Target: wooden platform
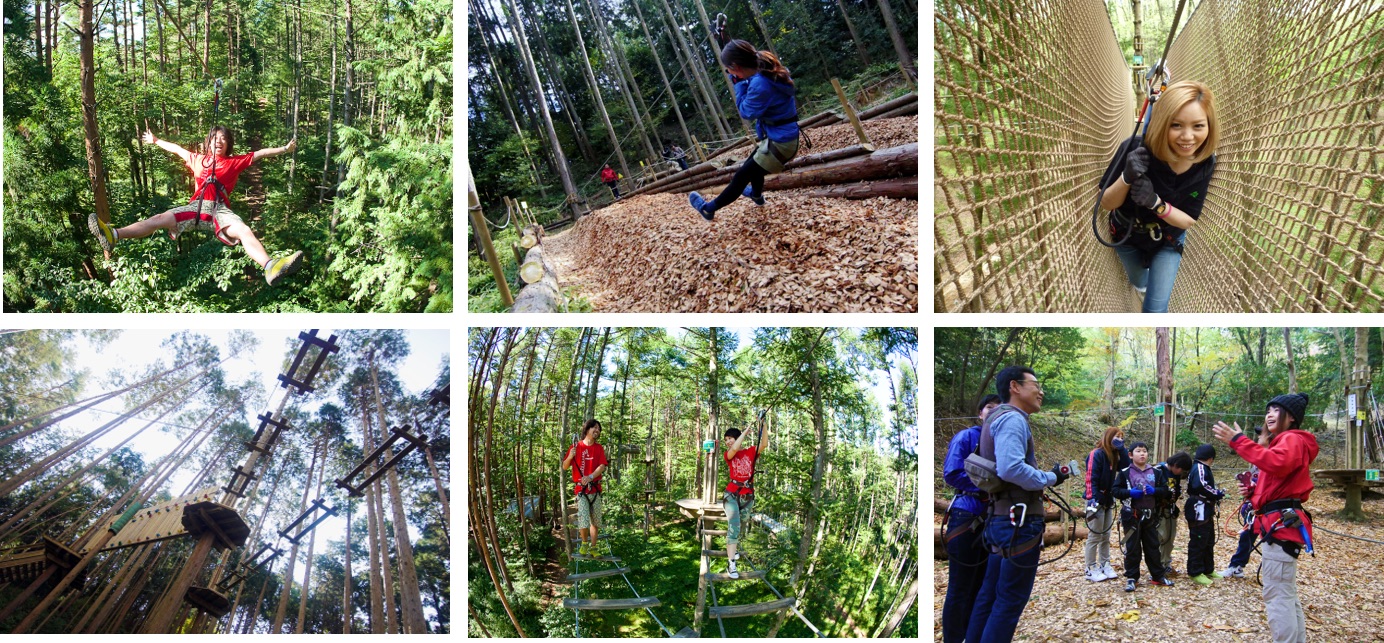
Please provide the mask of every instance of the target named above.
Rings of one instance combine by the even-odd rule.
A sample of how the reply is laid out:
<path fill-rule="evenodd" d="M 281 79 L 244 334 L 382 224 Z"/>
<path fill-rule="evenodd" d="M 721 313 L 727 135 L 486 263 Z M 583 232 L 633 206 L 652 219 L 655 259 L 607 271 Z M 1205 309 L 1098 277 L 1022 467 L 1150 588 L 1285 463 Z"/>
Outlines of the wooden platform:
<path fill-rule="evenodd" d="M 726 550 L 702 550 L 702 555 L 710 557 L 724 558 L 728 557 Z"/>
<path fill-rule="evenodd" d="M 616 556 L 593 556 L 577 554 L 572 554 L 572 559 L 584 561 L 595 561 L 620 562 L 623 560 Z"/>
<path fill-rule="evenodd" d="M 724 516 L 725 512 L 724 505 L 720 503 L 705 503 L 699 499 L 679 499 L 674 502 L 682 514 L 690 518 L 697 518 L 699 514 L 705 514 L 709 516 Z"/>
<path fill-rule="evenodd" d="M 1334 469 L 1332 470 L 1316 470 L 1311 473 L 1315 476 L 1328 479 L 1337 486 L 1345 487 L 1350 485 L 1371 486 L 1384 486 L 1384 480 L 1366 480 L 1366 469 Z"/>
<path fill-rule="evenodd" d="M 233 549 L 244 545 L 250 533 L 249 527 L 234 509 L 212 501 L 203 501 L 183 507 L 182 523 L 188 534 L 196 538 L 209 532 L 215 535 L 215 547 L 219 549 Z"/>
<path fill-rule="evenodd" d="M 24 550 L 0 560 L 0 582 L 29 583 L 38 577 L 50 566 L 57 567 L 57 573 L 51 582 L 55 582 L 61 578 L 81 560 L 81 555 L 48 536 L 44 536 L 42 544 L 37 543 Z M 72 585 L 80 590 L 85 578 L 86 574 L 85 569 Z"/>
<path fill-rule="evenodd" d="M 220 618 L 230 611 L 231 603 L 230 599 L 216 591 L 205 587 L 192 586 L 188 590 L 184 598 L 186 602 L 208 614 L 216 618 Z"/>
<path fill-rule="evenodd" d="M 712 607 L 709 613 L 712 618 L 728 618 L 749 616 L 779 611 L 793 606 L 797 600 L 794 596 L 764 603 L 732 606 Z"/>
<path fill-rule="evenodd" d="M 609 569 L 577 574 L 570 574 L 564 580 L 568 583 L 629 573 L 630 569 L 626 567 L 619 567 L 617 568 Z"/>
<path fill-rule="evenodd" d="M 581 610 L 615 610 L 648 608 L 661 606 L 659 599 L 655 597 L 644 597 L 642 598 L 612 599 L 564 599 L 564 607 L 568 609 Z"/>
<path fill-rule="evenodd" d="M 721 529 L 704 529 L 703 532 L 704 534 L 712 536 L 723 536 L 727 535 L 727 530 Z"/>

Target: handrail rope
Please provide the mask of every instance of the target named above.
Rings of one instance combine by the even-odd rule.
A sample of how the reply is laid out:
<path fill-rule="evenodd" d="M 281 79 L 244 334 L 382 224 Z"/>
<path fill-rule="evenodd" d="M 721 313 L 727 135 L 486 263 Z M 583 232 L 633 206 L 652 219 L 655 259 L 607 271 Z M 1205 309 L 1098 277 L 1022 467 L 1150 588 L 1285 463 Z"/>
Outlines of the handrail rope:
<path fill-rule="evenodd" d="M 1313 531 L 1324 531 L 1338 536 L 1384 545 L 1384 541 L 1376 540 L 1342 533 L 1331 530 L 1314 523 L 1313 526 Z"/>

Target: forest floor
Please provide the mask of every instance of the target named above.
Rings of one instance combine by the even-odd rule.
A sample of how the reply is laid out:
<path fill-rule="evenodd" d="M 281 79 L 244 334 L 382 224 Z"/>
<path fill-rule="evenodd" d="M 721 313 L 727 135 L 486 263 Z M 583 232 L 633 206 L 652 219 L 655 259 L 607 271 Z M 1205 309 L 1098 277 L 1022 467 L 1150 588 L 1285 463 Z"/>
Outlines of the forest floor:
<path fill-rule="evenodd" d="M 672 633 L 693 625 L 692 617 L 696 605 L 700 551 L 690 519 L 671 519 L 675 512 L 670 511 L 654 520 L 664 523 L 652 529 L 647 539 L 639 525 L 609 530 L 612 553 L 622 559 L 620 565 L 631 568 L 627 578 L 641 596 L 657 596 L 662 605 L 651 609 Z M 821 590 L 829 596 L 810 591 L 798 608 L 822 630 L 833 636 L 853 636 L 867 628 L 878 614 L 889 607 L 880 603 L 893 597 L 880 582 L 869 601 L 868 613 L 843 609 L 839 605 L 860 606 L 872 569 L 861 569 Z M 666 635 L 644 609 L 609 611 L 586 611 L 581 614 L 582 637 L 662 637 Z M 547 611 L 561 611 L 561 628 L 548 630 L 548 636 L 573 637 L 574 613 L 562 607 L 562 599 L 572 597 L 573 586 L 555 581 L 571 571 L 562 565 L 565 555 L 559 541 L 541 566 Z M 791 560 L 797 549 L 784 542 L 770 547 L 765 529 L 749 529 L 743 549 L 754 562 L 770 564 L 770 582 L 781 592 L 789 591 L 788 575 L 792 572 Z M 717 582 L 716 601 L 721 606 L 768 602 L 777 598 L 762 581 Z M 630 588 L 619 575 L 580 582 L 580 597 L 598 599 L 633 598 Z M 774 614 L 724 620 L 725 636 L 762 638 L 776 619 Z M 782 637 L 811 637 L 811 632 L 790 612 L 777 634 Z M 721 636 L 720 624 L 709 618 L 702 622 L 703 636 Z M 613 563 L 580 561 L 580 573 L 609 568 Z M 711 571 L 726 572 L 724 559 L 715 559 Z M 831 573 L 823 564 L 817 571 L 818 576 Z M 716 547 L 723 547 L 721 537 L 716 537 Z M 829 605 L 828 597 L 842 602 Z M 708 592 L 707 606 L 714 600 Z"/>
<path fill-rule="evenodd" d="M 686 193 L 644 194 L 618 201 L 587 216 L 570 229 L 549 236 L 545 242 L 563 285 L 600 312 L 913 312 L 918 311 L 918 201 L 880 197 L 862 200 L 806 197 L 807 189 L 766 192 L 767 206 L 760 207 L 743 198 L 717 213 L 716 221 L 707 223 L 689 206 Z M 864 126 L 878 150 L 917 141 L 917 116 L 867 121 Z M 812 154 L 850 146 L 857 141 L 849 123 L 811 129 Z"/>
<path fill-rule="evenodd" d="M 1253 553 L 1244 579 L 1223 579 L 1208 587 L 1197 586 L 1183 574 L 1171 577 L 1176 586 L 1165 589 L 1148 585 L 1148 569 L 1143 569 L 1137 591 L 1124 593 L 1122 578 L 1096 583 L 1084 580 L 1083 538 L 1063 557 L 1039 568 L 1031 600 L 1025 609 L 1015 641 L 1113 641 L 1142 640 L 1263 641 L 1269 634 L 1260 585 L 1254 579 L 1261 557 Z M 1298 589 L 1307 622 L 1308 637 L 1316 641 L 1384 641 L 1384 593 L 1378 590 L 1379 579 L 1384 577 L 1384 546 L 1317 531 L 1316 557 L 1303 554 L 1298 563 Z M 1321 528 L 1375 540 L 1384 540 L 1384 494 L 1366 493 L 1364 506 L 1368 519 L 1351 523 L 1335 516 L 1344 507 L 1344 493 L 1319 481 L 1307 507 Z M 1035 431 L 1042 463 L 1079 457 L 1093 439 L 1068 433 L 1059 439 L 1057 431 Z M 1218 514 L 1215 550 L 1216 570 L 1225 569 L 1238 541 L 1223 530 L 1228 511 L 1235 511 L 1235 501 L 1226 501 Z M 940 640 L 941 617 L 948 581 L 948 563 L 937 559 L 934 568 L 934 595 L 933 636 Z M 936 496 L 945 497 L 940 468 L 953 429 L 939 426 L 934 434 L 938 456 L 935 465 Z M 1179 522 L 1173 553 L 1173 568 L 1185 571 L 1188 536 L 1185 520 Z M 1216 461 L 1216 477 L 1232 475 L 1222 469 L 1243 469 L 1242 461 L 1231 454 Z M 1124 568 L 1116 532 L 1111 534 L 1111 566 L 1120 574 Z M 1066 548 L 1064 544 L 1043 549 L 1042 560 L 1056 559 Z M 940 525 L 940 515 L 933 514 L 934 527 Z"/>

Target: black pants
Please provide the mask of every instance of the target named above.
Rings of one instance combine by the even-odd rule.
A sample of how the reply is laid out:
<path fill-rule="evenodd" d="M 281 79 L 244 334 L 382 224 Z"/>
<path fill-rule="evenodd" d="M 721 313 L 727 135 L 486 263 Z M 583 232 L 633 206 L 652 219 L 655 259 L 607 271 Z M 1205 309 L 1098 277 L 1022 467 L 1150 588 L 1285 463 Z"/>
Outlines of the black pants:
<path fill-rule="evenodd" d="M 618 188 L 618 181 L 609 181 L 605 183 L 613 193 L 615 198 L 620 198 L 620 194 Z"/>
<path fill-rule="evenodd" d="M 1214 566 L 1215 520 L 1207 520 L 1199 522 L 1188 520 L 1189 537 L 1187 571 L 1189 577 L 1214 572 Z"/>
<path fill-rule="evenodd" d="M 969 530 L 975 515 L 965 511 L 953 509 L 951 513 L 947 531 L 949 539 L 945 544 L 948 562 L 948 583 L 942 617 L 943 643 L 961 643 L 964 639 L 975 600 L 984 580 L 989 553 L 982 540 L 983 530 Z"/>
<path fill-rule="evenodd" d="M 721 192 L 711 204 L 713 211 L 726 207 L 742 195 L 744 189 L 747 185 L 751 186 L 755 194 L 762 194 L 764 179 L 768 174 L 767 170 L 759 166 L 751 156 L 736 172 L 727 188 Z"/>
<path fill-rule="evenodd" d="M 1161 553 L 1156 518 L 1139 518 L 1137 512 L 1131 529 L 1126 522 L 1126 548 L 1124 562 L 1124 576 L 1135 581 L 1139 579 L 1140 559 L 1142 555 L 1152 578 L 1157 579 L 1164 578 L 1165 572 L 1161 562 Z"/>

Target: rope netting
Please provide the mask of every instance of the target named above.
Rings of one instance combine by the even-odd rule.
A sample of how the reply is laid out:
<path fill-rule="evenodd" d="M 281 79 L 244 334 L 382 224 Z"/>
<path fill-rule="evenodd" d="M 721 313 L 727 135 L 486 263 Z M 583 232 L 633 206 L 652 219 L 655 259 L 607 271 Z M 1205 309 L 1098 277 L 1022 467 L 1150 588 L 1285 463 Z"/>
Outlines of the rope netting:
<path fill-rule="evenodd" d="M 1199 223 L 1189 230 L 1184 258 L 1169 308 L 1175 312 L 1384 311 L 1384 277 L 1379 274 L 1384 251 L 1384 186 L 1380 142 L 1384 135 L 1384 7 L 1364 0 L 1334 0 L 1306 4 L 1253 0 L 1204 0 L 1187 21 L 1167 56 L 1172 78 L 1205 81 L 1216 94 L 1221 136 L 1217 167 Z M 1117 145 L 1131 133 L 1134 109 L 1131 76 L 1101 2 L 1054 7 L 1036 0 L 1017 4 L 968 0 L 941 0 L 936 6 L 936 244 L 934 296 L 936 311 L 1090 312 L 1138 310 L 1115 254 L 1097 243 L 1088 226 L 1098 180 Z"/>

